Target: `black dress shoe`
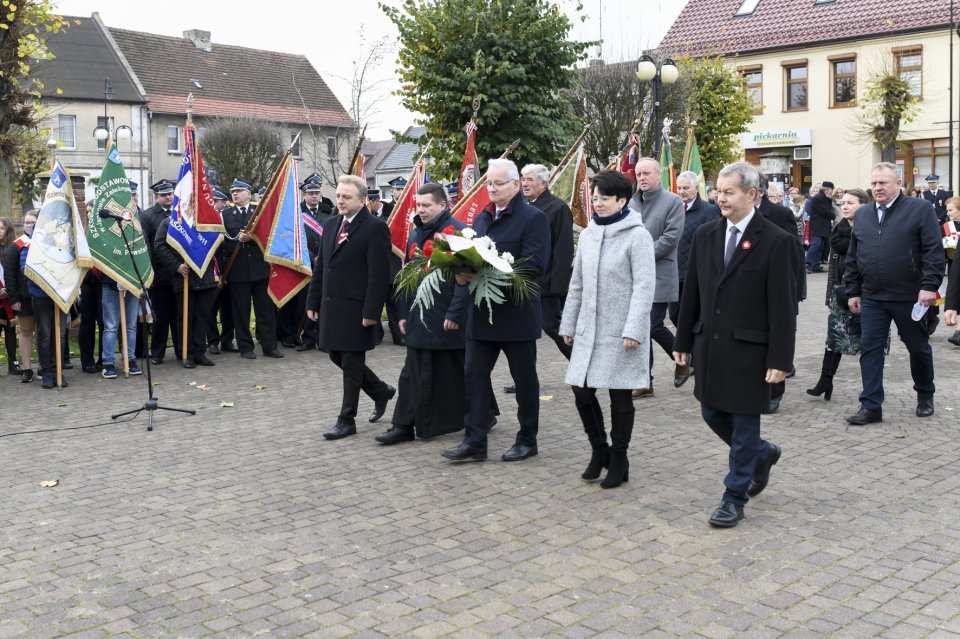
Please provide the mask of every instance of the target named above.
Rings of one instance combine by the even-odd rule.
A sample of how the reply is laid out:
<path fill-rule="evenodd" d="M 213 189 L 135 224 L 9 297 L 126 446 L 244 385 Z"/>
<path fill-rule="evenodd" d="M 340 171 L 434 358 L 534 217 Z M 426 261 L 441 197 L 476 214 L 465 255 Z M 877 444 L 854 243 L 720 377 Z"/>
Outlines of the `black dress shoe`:
<path fill-rule="evenodd" d="M 316 343 L 312 342 L 304 342 L 295 348 L 299 352 L 311 351 L 317 349 Z"/>
<path fill-rule="evenodd" d="M 396 395 L 396 388 L 387 384 L 387 391 L 383 397 L 375 402 L 375 407 L 369 418 L 370 423 L 375 422 L 381 418 L 385 412 L 388 402 Z"/>
<path fill-rule="evenodd" d="M 474 446 L 462 442 L 456 449 L 442 451 L 440 454 L 445 458 L 455 461 L 483 461 L 487 459 L 487 448 Z"/>
<path fill-rule="evenodd" d="M 196 363 L 192 360 L 187 360 L 181 363 L 183 367 L 188 369 L 192 369 L 196 368 Z"/>
<path fill-rule="evenodd" d="M 392 425 L 390 429 L 383 434 L 375 436 L 375 440 L 386 445 L 391 445 L 415 440 L 415 436 L 413 428 L 406 426 L 402 426 Z"/>
<path fill-rule="evenodd" d="M 331 430 L 323 434 L 323 437 L 329 440 L 333 440 L 342 438 L 356 434 L 356 424 L 350 424 L 338 420 L 337 422 Z"/>
<path fill-rule="evenodd" d="M 196 356 L 193 361 L 197 365 L 210 367 L 216 364 L 210 360 L 203 355 Z"/>
<path fill-rule="evenodd" d="M 753 476 L 747 490 L 747 494 L 752 497 L 760 494 L 769 483 L 770 469 L 779 461 L 782 452 L 780 447 L 776 444 L 770 443 L 771 449 L 766 458 L 762 461 L 758 462 Z"/>
<path fill-rule="evenodd" d="M 65 370 L 72 370 L 75 366 L 69 361 L 66 362 L 62 364 L 62 369 Z"/>
<path fill-rule="evenodd" d="M 215 354 L 217 355 L 221 354 L 221 350 L 219 345 L 215 343 L 208 345 L 208 352 L 211 354 Z"/>
<path fill-rule="evenodd" d="M 514 394 L 516 393 L 516 385 L 513 383 L 504 386 L 503 389 L 504 392 Z"/>
<path fill-rule="evenodd" d="M 284 358 L 284 355 L 280 352 L 276 350 L 273 351 L 265 352 L 264 351 L 264 356 L 270 358 Z"/>
<path fill-rule="evenodd" d="M 715 527 L 728 528 L 735 527 L 740 520 L 744 519 L 743 507 L 728 501 L 723 501 L 710 517 L 709 524 Z"/>
<path fill-rule="evenodd" d="M 928 417 L 934 414 L 933 398 L 923 398 L 918 400 L 916 411 L 916 415 L 919 417 Z"/>
<path fill-rule="evenodd" d="M 241 358 L 246 359 L 256 359 L 256 355 L 255 353 L 251 351 L 246 351 L 248 352 L 242 352 L 240 355 Z"/>
<path fill-rule="evenodd" d="M 154 365 L 162 365 L 163 363 L 163 358 L 159 357 L 150 357 L 150 362 Z"/>
<path fill-rule="evenodd" d="M 95 373 L 100 372 L 101 368 L 94 364 L 90 364 L 92 365 L 87 365 L 83 366 L 82 371 L 85 373 Z"/>
<path fill-rule="evenodd" d="M 281 345 L 288 348 L 294 348 L 297 346 L 294 340 L 292 339 L 286 339 L 281 341 Z"/>
<path fill-rule="evenodd" d="M 220 346 L 220 350 L 224 352 L 239 352 L 239 350 L 231 340 L 227 342 L 221 342 Z"/>
<path fill-rule="evenodd" d="M 502 460 L 506 462 L 519 461 L 535 456 L 539 453 L 536 445 L 529 446 L 520 444 L 516 444 L 502 455 Z"/>
<path fill-rule="evenodd" d="M 777 398 L 775 399 L 771 399 L 766 410 L 761 413 L 763 414 L 773 414 L 778 412 L 780 406 L 781 398 Z"/>
<path fill-rule="evenodd" d="M 871 410 L 862 407 L 857 413 L 846 418 L 847 422 L 853 425 L 864 425 L 872 423 L 882 422 L 882 409 Z"/>
<path fill-rule="evenodd" d="M 796 371 L 795 366 L 791 366 L 790 370 L 787 373 L 785 377 L 788 379 L 794 377 L 796 373 Z"/>
<path fill-rule="evenodd" d="M 956 346 L 960 346 L 960 330 L 955 330 L 953 334 L 949 337 L 947 339 L 948 342 Z"/>
<path fill-rule="evenodd" d="M 683 365 L 675 364 L 674 385 L 677 389 L 687 382 L 690 376 L 690 368 L 689 364 Z"/>

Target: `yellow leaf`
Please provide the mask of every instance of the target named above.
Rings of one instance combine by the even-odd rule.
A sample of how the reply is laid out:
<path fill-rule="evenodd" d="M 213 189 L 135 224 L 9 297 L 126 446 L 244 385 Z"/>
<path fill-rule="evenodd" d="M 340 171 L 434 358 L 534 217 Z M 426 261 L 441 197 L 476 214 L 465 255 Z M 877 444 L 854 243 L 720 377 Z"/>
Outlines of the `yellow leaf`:
<path fill-rule="evenodd" d="M 46 480 L 41 482 L 39 486 L 46 488 L 56 487 L 59 483 L 59 479 L 54 479 L 56 480 Z"/>
<path fill-rule="evenodd" d="M 553 399 L 553 395 L 542 395 L 538 398 L 542 401 L 550 401 Z"/>
<path fill-rule="evenodd" d="M 230 407 L 234 407 L 234 403 L 232 402 L 221 402 L 219 406 L 219 407 L 224 408 Z"/>
<path fill-rule="evenodd" d="M 195 386 L 198 384 L 194 381 L 190 381 L 192 382 L 188 382 L 187 385 L 194 386 Z"/>
<path fill-rule="evenodd" d="M 56 90 L 56 94 L 58 95 L 62 95 L 63 94 L 63 90 L 61 88 L 57 88 Z M 158 384 L 157 382 L 156 384 Z"/>
<path fill-rule="evenodd" d="M 68 405 L 65 403 L 58 403 L 57 407 L 65 407 Z"/>
<path fill-rule="evenodd" d="M 152 382 L 153 387 L 154 386 L 158 386 L 161 385 L 161 382 L 157 381 L 158 382 Z M 59 88 L 58 91 L 60 91 Z"/>
<path fill-rule="evenodd" d="M 258 390 L 263 390 L 267 388 L 266 386 L 260 385 L 256 385 L 254 388 Z"/>
<path fill-rule="evenodd" d="M 210 390 L 209 386 L 205 385 L 199 385 L 195 387 L 199 390 L 204 391 Z"/>

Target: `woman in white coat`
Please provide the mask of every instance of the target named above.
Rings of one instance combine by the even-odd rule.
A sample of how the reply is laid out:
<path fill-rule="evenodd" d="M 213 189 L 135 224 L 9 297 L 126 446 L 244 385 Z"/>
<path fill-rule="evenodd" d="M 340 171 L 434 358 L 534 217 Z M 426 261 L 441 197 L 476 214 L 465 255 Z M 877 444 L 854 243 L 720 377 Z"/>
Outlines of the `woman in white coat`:
<path fill-rule="evenodd" d="M 592 180 L 594 217 L 586 229 L 581 232 L 571 281 L 559 332 L 573 349 L 565 379 L 573 388 L 576 406 L 592 448 L 592 457 L 581 478 L 590 481 L 598 479 L 602 468 L 609 468 L 601 484 L 602 488 L 613 488 L 628 480 L 628 464 L 626 453 L 632 433 L 635 411 L 630 391 L 649 386 L 649 323 L 656 278 L 653 243 L 638 214 L 627 207 L 633 185 L 618 171 L 601 171 Z M 608 447 L 602 418 L 590 406 L 598 388 L 609 389 L 611 404 L 611 443 Z"/>

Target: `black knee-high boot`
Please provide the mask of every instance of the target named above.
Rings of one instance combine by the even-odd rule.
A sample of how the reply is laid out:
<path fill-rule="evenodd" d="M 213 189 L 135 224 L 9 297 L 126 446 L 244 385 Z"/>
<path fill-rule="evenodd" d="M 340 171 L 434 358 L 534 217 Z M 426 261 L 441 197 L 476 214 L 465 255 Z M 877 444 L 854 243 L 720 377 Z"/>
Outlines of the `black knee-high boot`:
<path fill-rule="evenodd" d="M 584 429 L 592 448 L 592 455 L 587 467 L 581 476 L 583 480 L 592 481 L 598 479 L 602 468 L 608 468 L 610 456 L 603 423 L 602 414 L 597 400 L 594 395 L 589 402 L 582 403 L 578 400 L 575 404 L 582 421 Z"/>
<path fill-rule="evenodd" d="M 635 412 L 632 406 L 628 408 L 619 408 L 611 412 L 611 433 L 610 464 L 607 474 L 601 483 L 601 488 L 611 488 L 619 486 L 623 482 L 627 482 L 629 465 L 626 454 L 632 434 Z"/>
<path fill-rule="evenodd" d="M 833 378 L 839 366 L 842 355 L 842 353 L 825 350 L 823 359 L 821 376 L 814 388 L 807 389 L 807 393 L 813 396 L 818 396 L 823 395 L 828 402 L 832 397 L 833 383 Z"/>

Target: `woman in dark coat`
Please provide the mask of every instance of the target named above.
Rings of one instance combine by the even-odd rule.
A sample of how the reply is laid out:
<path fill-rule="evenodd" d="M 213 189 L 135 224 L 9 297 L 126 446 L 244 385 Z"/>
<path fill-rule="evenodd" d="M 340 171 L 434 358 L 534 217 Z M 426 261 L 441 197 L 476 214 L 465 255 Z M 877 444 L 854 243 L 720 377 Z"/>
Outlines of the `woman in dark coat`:
<path fill-rule="evenodd" d="M 35 328 L 32 298 L 28 289 L 27 280 L 21 268 L 21 253 L 27 253 L 29 241 L 18 239 L 3 253 L 2 260 L 5 275 L 4 280 L 8 300 L 17 319 L 21 360 L 21 383 L 30 383 L 34 376 L 31 359 L 34 342 Z M 37 217 L 37 211 L 30 211 L 24 215 L 23 225 L 24 235 L 28 238 L 32 233 Z"/>
<path fill-rule="evenodd" d="M 18 248 L 14 243 L 16 237 L 14 225 L 9 217 L 0 218 L 0 334 L 4 335 L 8 367 L 8 373 L 12 375 L 20 375 L 21 371 L 17 356 L 17 341 L 16 330 L 14 325 L 15 313 L 9 300 L 4 280 L 7 275 L 3 262 L 3 257 L 8 251 L 12 253 Z M 13 272 L 11 276 L 16 277 L 17 273 Z"/>

